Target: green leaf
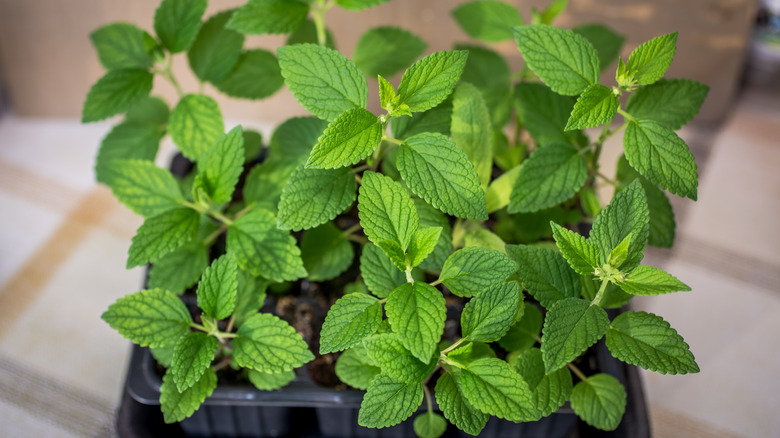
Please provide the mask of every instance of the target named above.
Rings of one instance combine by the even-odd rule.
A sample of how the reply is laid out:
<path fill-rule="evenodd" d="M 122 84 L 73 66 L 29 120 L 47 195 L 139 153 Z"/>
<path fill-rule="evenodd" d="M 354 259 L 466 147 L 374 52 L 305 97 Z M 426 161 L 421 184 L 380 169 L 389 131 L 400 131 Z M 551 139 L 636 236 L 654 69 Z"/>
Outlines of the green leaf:
<path fill-rule="evenodd" d="M 632 52 L 626 64 L 627 76 L 631 78 L 631 84 L 646 85 L 651 84 L 661 79 L 670 65 L 674 56 L 676 49 L 676 43 L 678 32 L 663 35 L 655 38 L 642 44 Z M 618 80 L 619 84 L 623 85 L 622 81 Z"/>
<path fill-rule="evenodd" d="M 428 46 L 422 39 L 406 30 L 391 26 L 373 27 L 361 35 L 355 47 L 352 57 L 353 61 L 363 72 L 366 76 L 373 77 L 380 75 L 389 77 L 404 69 L 423 53 Z"/>
<path fill-rule="evenodd" d="M 515 88 L 516 107 L 518 115 L 531 136 L 538 145 L 545 145 L 552 142 L 561 142 L 566 143 L 579 142 L 583 135 L 578 131 L 565 132 L 564 128 L 573 109 L 574 102 L 571 98 L 557 94 L 545 85 L 536 83 L 518 83 Z"/>
<path fill-rule="evenodd" d="M 466 65 L 460 78 L 461 82 L 466 82 L 474 86 L 483 91 L 499 88 L 506 88 L 510 82 L 510 69 L 505 59 L 498 53 L 491 49 L 475 45 L 457 43 L 454 47 L 458 50 L 463 50 L 468 51 L 469 55 Z"/>
<path fill-rule="evenodd" d="M 366 337 L 375 333 L 382 320 L 382 304 L 371 295 L 359 293 L 354 293 L 343 296 L 329 310 L 322 327 L 320 342 L 320 354 L 342 351 L 355 345 Z"/>
<path fill-rule="evenodd" d="M 521 297 L 520 289 L 516 282 L 512 281 L 499 285 L 495 285 L 488 289 L 483 291 L 465 305 L 461 318 L 462 336 L 472 341 L 493 342 L 499 340 L 506 334 L 510 327 L 514 323 Z"/>
<path fill-rule="evenodd" d="M 396 425 L 408 418 L 415 412 L 422 402 L 423 398 L 423 388 L 421 383 L 406 383 L 398 382 L 385 375 L 381 374 L 372 380 L 363 399 L 359 413 L 358 422 L 360 426 L 375 428 L 382 428 Z"/>
<path fill-rule="evenodd" d="M 148 287 L 157 288 L 168 290 L 176 294 L 180 294 L 196 283 L 208 265 L 208 254 L 206 249 L 200 241 L 193 244 L 186 245 L 161 257 L 158 261 L 153 264 L 149 271 Z"/>
<path fill-rule="evenodd" d="M 157 35 L 165 47 L 172 53 L 177 53 L 188 49 L 194 41 L 200 27 L 202 18 L 207 6 L 207 0 L 163 0 L 155 12 L 154 21 L 154 28 Z"/>
<path fill-rule="evenodd" d="M 635 295 L 656 295 L 681 291 L 691 291 L 690 287 L 680 281 L 675 277 L 658 268 L 644 265 L 640 265 L 631 271 L 624 280 L 617 283 L 620 288 L 626 292 Z"/>
<path fill-rule="evenodd" d="M 272 136 L 269 145 L 269 154 L 282 157 L 286 160 L 294 161 L 298 164 L 305 162 L 311 151 L 328 124 L 327 122 L 313 117 L 294 117 L 286 121 L 277 127 Z"/>
<path fill-rule="evenodd" d="M 684 141 L 670 129 L 654 121 L 639 120 L 628 124 L 624 137 L 624 143 L 625 155 L 632 167 L 648 179 L 665 189 L 675 194 L 696 200 L 698 181 L 697 166 L 693 155 Z"/>
<path fill-rule="evenodd" d="M 283 86 L 284 82 L 276 56 L 271 52 L 261 49 L 255 49 L 243 52 L 231 71 L 219 80 L 215 82 L 215 86 L 223 93 L 232 97 L 252 99 L 261 99 L 271 96 Z"/>
<path fill-rule="evenodd" d="M 298 333 L 286 322 L 273 315 L 258 313 L 245 321 L 238 330 L 233 342 L 234 358 L 240 366 L 263 372 L 276 373 L 290 371 L 314 359 L 306 343 Z"/>
<path fill-rule="evenodd" d="M 187 208 L 177 208 L 146 219 L 133 238 L 129 251 L 127 263 L 127 269 L 151 262 L 156 263 L 160 258 L 173 251 L 195 238 L 200 224 L 200 215 L 194 210 Z"/>
<path fill-rule="evenodd" d="M 396 95 L 395 89 L 392 84 L 379 74 L 377 77 L 379 90 L 380 102 L 382 108 L 389 111 L 389 109 L 395 99 Z"/>
<path fill-rule="evenodd" d="M 538 308 L 533 303 L 527 302 L 523 303 L 524 308 L 522 312 L 522 316 L 508 331 L 498 342 L 500 346 L 508 351 L 519 351 L 527 349 L 533 346 L 536 342 L 542 327 L 542 315 Z"/>
<path fill-rule="evenodd" d="M 446 213 L 459 217 L 483 220 L 487 218 L 484 196 L 477 174 L 465 153 L 454 143 L 443 135 L 434 133 L 422 133 L 407 139 L 400 148 L 396 162 L 399 172 L 412 191 L 424 199 L 434 207 Z"/>
<path fill-rule="evenodd" d="M 493 213 L 509 205 L 512 188 L 515 184 L 522 166 L 516 166 L 495 179 L 488 187 L 485 193 L 486 201 L 486 206 L 488 213 Z"/>
<path fill-rule="evenodd" d="M 420 268 L 426 270 L 440 271 L 448 256 L 453 252 L 451 227 L 449 221 L 445 215 L 431 206 L 420 198 L 413 199 L 419 218 L 419 223 L 420 227 L 438 227 L 442 229 L 438 235 L 438 239 L 433 250 L 419 265 Z"/>
<path fill-rule="evenodd" d="M 202 309 L 206 315 L 218 320 L 226 318 L 232 314 L 235 308 L 238 289 L 238 266 L 235 260 L 229 255 L 223 255 L 217 259 L 206 269 L 198 286 L 197 294 L 198 302 L 198 307 Z"/>
<path fill-rule="evenodd" d="M 231 200 L 235 187 L 243 170 L 243 165 L 245 156 L 242 129 L 240 125 L 217 139 L 200 157 L 198 165 L 198 173 L 196 177 L 196 185 L 204 189 L 212 201 L 218 203 L 227 202 Z"/>
<path fill-rule="evenodd" d="M 511 193 L 508 209 L 509 213 L 524 212 L 533 212 L 552 207 L 569 199 L 575 195 L 585 182 L 588 173 L 587 166 L 583 157 L 574 146 L 561 143 L 550 143 L 535 150 L 525 162 L 520 170 Z"/>
<path fill-rule="evenodd" d="M 440 274 L 439 279 L 451 292 L 459 296 L 466 297 L 477 296 L 493 285 L 503 283 L 517 270 L 517 266 L 509 257 L 498 251 L 477 247 L 467 247 L 459 250 L 452 254 L 445 262 Z"/>
<path fill-rule="evenodd" d="M 617 112 L 619 105 L 618 96 L 612 92 L 609 88 L 600 84 L 594 84 L 587 87 L 579 97 L 576 102 L 566 126 L 565 130 L 593 128 L 611 122 Z"/>
<path fill-rule="evenodd" d="M 505 253 L 505 242 L 497 235 L 486 228 L 484 224 L 473 223 L 468 226 L 467 225 L 464 237 L 464 247 L 479 247 L 494 250 Z"/>
<path fill-rule="evenodd" d="M 413 428 L 416 435 L 420 438 L 438 438 L 443 435 L 447 428 L 448 423 L 443 416 L 431 411 L 418 415 L 413 422 Z"/>
<path fill-rule="evenodd" d="M 159 97 L 155 96 L 148 96 L 132 105 L 128 110 L 125 116 L 125 122 L 159 126 L 167 124 L 169 116 L 170 110 L 166 101 Z"/>
<path fill-rule="evenodd" d="M 279 389 L 290 383 L 296 376 L 294 371 L 290 371 L 282 373 L 266 373 L 250 369 L 247 374 L 249 381 L 258 389 L 262 391 L 269 391 Z"/>
<path fill-rule="evenodd" d="M 635 179 L 639 180 L 646 194 L 649 212 L 649 227 L 648 244 L 659 247 L 670 248 L 674 242 L 676 225 L 674 212 L 670 202 L 666 194 L 655 185 L 643 177 L 630 166 L 624 155 L 618 160 L 617 179 L 623 184 L 627 184 L 631 182 Z"/>
<path fill-rule="evenodd" d="M 399 105 L 406 104 L 412 112 L 423 112 L 438 105 L 448 97 L 457 83 L 466 63 L 468 51 L 443 51 L 434 53 L 423 58 L 412 65 L 404 74 L 398 88 Z"/>
<path fill-rule="evenodd" d="M 357 163 L 372 154 L 381 140 L 383 132 L 382 125 L 379 118 L 363 108 L 352 108 L 339 115 L 325 130 L 314 147 L 306 164 L 308 168 L 323 168 L 327 169 L 338 168 Z"/>
<path fill-rule="evenodd" d="M 238 288 L 234 313 L 235 317 L 235 325 L 240 326 L 249 318 L 258 312 L 263 306 L 266 296 L 266 290 L 269 284 L 268 280 L 256 277 L 243 270 L 238 270 Z"/>
<path fill-rule="evenodd" d="M 377 246 L 382 249 L 382 250 L 399 270 L 403 270 L 405 272 L 407 268 L 407 259 L 405 251 L 403 250 L 397 242 L 390 240 L 386 240 L 377 243 Z"/>
<path fill-rule="evenodd" d="M 111 189 L 114 195 L 119 201 L 138 214 L 148 218 L 155 216 L 180 206 L 183 199 L 178 184 L 169 171 L 156 166 L 154 162 L 143 160 L 112 160 L 105 168 L 106 183 Z"/>
<path fill-rule="evenodd" d="M 572 28 L 572 31 L 582 36 L 590 42 L 598 52 L 599 63 L 601 71 L 606 70 L 618 57 L 621 48 L 625 40 L 625 38 L 615 33 L 606 26 L 599 24 L 586 24 Z"/>
<path fill-rule="evenodd" d="M 623 272 L 629 271 L 641 263 L 646 245 L 648 233 L 648 224 L 649 216 L 646 198 L 639 182 L 635 181 L 623 190 L 615 195 L 609 205 L 604 208 L 597 218 L 591 231 L 589 240 L 593 242 L 599 250 L 602 264 L 607 263 L 609 254 L 616 247 L 631 233 L 632 237 L 629 247 L 627 258 L 622 267 Z"/>
<path fill-rule="evenodd" d="M 240 33 L 224 27 L 235 11 L 230 10 L 219 13 L 209 18 L 201 27 L 194 41 L 191 45 L 187 53 L 190 68 L 201 81 L 217 82 L 227 75 L 236 64 L 241 54 L 244 41 L 244 36 Z"/>
<path fill-rule="evenodd" d="M 338 5 L 346 10 L 359 11 L 385 3 L 390 0 L 334 0 Z"/>
<path fill-rule="evenodd" d="M 397 381 L 408 383 L 420 383 L 427 379 L 437 363 L 429 358 L 427 362 L 422 362 L 407 349 L 395 333 L 373 335 L 365 339 L 364 345 L 368 358 L 381 369 L 383 374 L 388 376 Z"/>
<path fill-rule="evenodd" d="M 313 44 L 300 44 L 292 46 L 280 47 L 277 52 L 283 77 L 290 90 L 302 106 L 321 119 L 333 120 L 344 111 L 357 107 L 365 108 L 367 101 L 367 83 L 357 66 L 337 51 Z"/>
<path fill-rule="evenodd" d="M 156 362 L 166 368 L 170 368 L 173 356 L 174 344 L 165 347 L 149 348 L 149 350 L 153 357 Z"/>
<path fill-rule="evenodd" d="M 620 423 L 626 407 L 626 393 L 622 384 L 615 378 L 607 374 L 597 374 L 588 377 L 585 381 L 579 382 L 573 389 L 571 396 L 571 405 L 576 414 L 587 423 L 602 430 L 615 430 Z"/>
<path fill-rule="evenodd" d="M 102 314 L 101 318 L 126 338 L 141 346 L 162 347 L 175 344 L 181 336 L 188 332 L 192 320 L 188 310 L 179 298 L 171 292 L 159 289 L 150 289 L 128 295 L 119 299 L 108 307 L 107 311 Z"/>
<path fill-rule="evenodd" d="M 620 266 L 626 261 L 628 249 L 630 245 L 632 235 L 630 234 L 623 239 L 620 244 L 613 249 L 609 255 L 607 263 L 611 266 L 618 269 L 622 267 Z"/>
<path fill-rule="evenodd" d="M 709 86 L 692 80 L 684 79 L 662 79 L 650 85 L 639 88 L 631 95 L 626 105 L 626 111 L 637 119 L 654 121 L 673 130 L 679 129 L 690 121 L 697 114 L 709 91 Z"/>
<path fill-rule="evenodd" d="M 177 343 L 174 349 L 170 370 L 174 382 L 178 391 L 182 392 L 196 384 L 201 378 L 209 367 L 220 344 L 216 337 L 207 334 L 202 332 L 190 332 L 181 338 Z"/>
<path fill-rule="evenodd" d="M 515 372 L 507 362 L 494 358 L 483 358 L 470 363 L 467 368 L 461 370 L 459 382 L 461 391 L 469 402 L 476 408 L 484 413 L 515 422 L 534 421 L 540 419 L 533 404 L 532 394 L 527 384 L 520 375 Z"/>
<path fill-rule="evenodd" d="M 349 168 L 331 169 L 312 169 L 301 166 L 291 175 L 289 180 L 282 192 L 279 204 L 279 227 L 283 229 L 301 230 L 315 227 L 332 219 L 352 205 L 356 197 L 357 183 L 354 175 Z"/>
<path fill-rule="evenodd" d="M 548 311 L 543 329 L 541 348 L 544 358 L 546 372 L 550 373 L 559 369 L 577 357 L 604 336 L 609 326 L 609 320 L 607 314 L 602 308 L 587 301 L 577 298 L 566 298 L 555 303 Z"/>
<path fill-rule="evenodd" d="M 354 251 L 352 245 L 337 227 L 331 223 L 326 223 L 305 233 L 300 244 L 303 262 L 308 274 L 308 278 L 313 281 L 326 281 L 337 277 L 351 266 L 354 258 Z"/>
<path fill-rule="evenodd" d="M 229 227 L 227 237 L 227 251 L 234 255 L 240 267 L 250 272 L 256 276 L 262 276 L 275 282 L 292 281 L 302 277 L 307 274 L 300 256 L 300 251 L 293 236 L 287 231 L 278 229 L 276 225 L 277 221 L 273 214 L 265 210 L 253 210 L 234 221 Z"/>
<path fill-rule="evenodd" d="M 335 366 L 335 372 L 338 378 L 343 382 L 355 388 L 364 390 L 367 389 L 370 383 L 380 372 L 380 368 L 374 365 L 366 359 L 364 349 L 351 348 L 343 352 L 339 357 Z"/>
<path fill-rule="evenodd" d="M 426 283 L 420 282 L 402 284 L 388 296 L 385 310 L 394 332 L 396 332 L 405 347 L 422 362 L 428 363 L 435 350 L 443 332 L 446 313 L 445 302 L 441 292 Z"/>
<path fill-rule="evenodd" d="M 253 130 L 244 130 L 242 134 L 244 147 L 244 163 L 251 163 L 259 157 L 263 148 L 263 137 L 261 133 Z"/>
<path fill-rule="evenodd" d="M 433 252 L 437 245 L 442 231 L 442 227 L 420 227 L 416 232 L 406 253 L 406 268 L 413 268 L 421 264 Z"/>
<path fill-rule="evenodd" d="M 469 342 L 464 345 L 457 348 L 449 352 L 446 356 L 450 364 L 458 364 L 462 367 L 465 367 L 472 362 L 478 359 L 485 358 L 495 358 L 496 354 L 490 346 L 489 344 L 478 342 Z"/>
<path fill-rule="evenodd" d="M 675 329 L 671 328 L 669 323 L 659 316 L 650 313 L 627 311 L 615 318 L 609 328 L 606 338 L 606 344 L 613 356 L 623 361 L 646 369 L 664 374 L 683 374 L 699 372 L 699 368 L 687 344 Z"/>
<path fill-rule="evenodd" d="M 528 383 L 532 391 L 535 406 L 543 417 L 557 411 L 569 398 L 572 391 L 572 379 L 571 374 L 567 368 L 562 368 L 550 374 L 545 374 L 545 369 L 542 352 L 537 348 L 533 348 L 522 353 L 517 359 L 514 365 L 515 369 Z"/>
<path fill-rule="evenodd" d="M 392 137 L 402 140 L 423 132 L 437 132 L 446 135 L 450 135 L 450 129 L 452 110 L 452 104 L 450 98 L 435 107 L 427 111 L 420 113 L 416 113 L 411 116 L 400 117 L 392 119 L 391 128 Z"/>
<path fill-rule="evenodd" d="M 556 251 L 537 246 L 517 245 L 506 245 L 507 252 L 519 268 L 517 272 L 523 285 L 535 299 L 541 303 L 545 308 L 549 309 L 558 301 L 579 296 L 581 288 L 580 278 L 571 269 L 563 255 Z"/>
<path fill-rule="evenodd" d="M 488 186 L 491 177 L 493 158 L 493 133 L 491 125 L 490 115 L 480 92 L 477 88 L 470 84 L 461 83 L 456 89 L 453 95 L 453 109 L 451 125 L 451 137 L 453 142 L 464 151 L 469 161 L 473 164 L 483 188 Z"/>
<path fill-rule="evenodd" d="M 263 34 L 281 34 L 293 32 L 299 27 L 306 17 L 309 11 L 309 5 L 304 2 L 293 0 L 250 0 L 245 4 L 237 9 L 225 27 L 246 34 L 256 35 Z"/>
<path fill-rule="evenodd" d="M 568 5 L 568 0 L 553 0 L 541 13 L 537 12 L 535 8 L 531 8 L 534 15 L 534 25 L 538 15 L 538 20 L 543 24 L 549 24 L 559 15 L 565 10 Z"/>
<path fill-rule="evenodd" d="M 471 435 L 476 436 L 480 433 L 487 423 L 489 416 L 474 408 L 464 396 L 456 382 L 456 378 L 454 374 L 450 373 L 446 373 L 438 379 L 435 389 L 436 401 L 444 416 L 459 429 Z"/>
<path fill-rule="evenodd" d="M 154 40 L 143 30 L 132 24 L 119 22 L 106 25 L 101 27 L 90 34 L 90 39 L 97 52 L 98 57 L 102 65 L 108 70 L 131 69 L 149 69 L 154 62 L 149 52 L 154 48 Z M 148 44 L 150 39 L 153 44 Z"/>
<path fill-rule="evenodd" d="M 581 235 L 577 233 L 562 227 L 551 221 L 555 241 L 562 254 L 573 270 L 582 275 L 591 275 L 601 265 L 599 251 L 597 247 Z"/>
<path fill-rule="evenodd" d="M 172 423 L 179 422 L 191 416 L 200 406 L 207 397 L 211 395 L 217 385 L 217 377 L 215 372 L 208 367 L 198 381 L 191 387 L 181 392 L 179 392 L 170 372 L 165 373 L 162 384 L 160 388 L 160 399 L 161 409 L 166 423 Z"/>
<path fill-rule="evenodd" d="M 133 159 L 153 161 L 156 157 L 160 142 L 165 132 L 160 126 L 143 123 L 125 121 L 113 127 L 102 141 L 96 160 L 95 168 L 96 180 L 102 183 L 107 183 L 106 168 L 107 164 L 116 159 Z"/>
<path fill-rule="evenodd" d="M 489 1 L 473 1 L 462 4 L 452 11 L 453 16 L 463 31 L 473 38 L 488 42 L 501 42 L 512 38 L 512 27 L 522 25 L 523 21 L 521 15 L 515 7 L 504 2 L 487 0 Z"/>
<path fill-rule="evenodd" d="M 297 29 L 289 35 L 285 43 L 287 45 L 291 45 L 308 43 L 317 44 L 318 40 L 316 25 L 311 19 L 307 18 L 302 23 Z M 326 41 L 325 46 L 332 49 L 336 49 L 334 38 L 330 30 L 326 28 Z"/>
<path fill-rule="evenodd" d="M 82 109 L 82 123 L 99 121 L 126 111 L 134 104 L 148 96 L 152 88 L 153 75 L 144 69 L 123 69 L 121 70 L 111 70 L 102 77 L 90 88 Z"/>
<path fill-rule="evenodd" d="M 358 201 L 358 206 L 360 222 L 367 237 L 375 244 L 387 240 L 394 241 L 400 244 L 402 250 L 407 249 L 418 226 L 419 218 L 413 202 L 408 193 L 400 184 L 381 174 L 367 171 L 363 173 L 362 185 L 359 190 Z"/>
<path fill-rule="evenodd" d="M 216 101 L 204 95 L 196 94 L 189 94 L 182 98 L 171 113 L 168 129 L 172 139 L 184 156 L 194 161 L 198 161 L 208 150 L 224 133 L 224 126 L 221 112 Z"/>
<path fill-rule="evenodd" d="M 598 83 L 599 73 L 599 58 L 595 48 L 583 37 L 569 30 L 547 25 L 528 25 L 511 28 L 526 65 L 532 69 L 552 90 L 559 94 L 573 96 L 579 94 L 591 84 Z"/>
<path fill-rule="evenodd" d="M 360 260 L 360 266 L 361 274 L 366 285 L 371 292 L 380 298 L 387 298 L 392 291 L 402 284 L 406 283 L 406 279 L 404 273 L 398 269 L 384 252 L 374 244 L 368 243 L 363 248 Z"/>

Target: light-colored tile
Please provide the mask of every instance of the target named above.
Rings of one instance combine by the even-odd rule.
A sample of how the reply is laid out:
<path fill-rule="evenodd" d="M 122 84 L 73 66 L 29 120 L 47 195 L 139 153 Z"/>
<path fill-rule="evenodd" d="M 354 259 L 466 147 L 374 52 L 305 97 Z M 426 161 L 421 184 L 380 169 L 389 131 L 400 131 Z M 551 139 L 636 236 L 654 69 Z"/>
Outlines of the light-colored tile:
<path fill-rule="evenodd" d="M 45 421 L 31 412 L 22 409 L 0 398 L 0 419 L 2 419 L 2 436 L 8 438 L 23 438 L 36 437 L 59 438 L 76 438 L 78 435 L 71 434 L 55 424 Z"/>

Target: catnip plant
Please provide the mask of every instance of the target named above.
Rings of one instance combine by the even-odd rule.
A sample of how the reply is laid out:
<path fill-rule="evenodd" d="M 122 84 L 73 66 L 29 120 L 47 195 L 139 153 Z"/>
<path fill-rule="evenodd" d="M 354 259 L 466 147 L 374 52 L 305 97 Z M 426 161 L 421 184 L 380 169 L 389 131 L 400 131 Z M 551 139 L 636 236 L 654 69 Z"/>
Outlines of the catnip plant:
<path fill-rule="evenodd" d="M 334 5 L 356 12 L 387 0 L 256 0 L 202 20 L 207 0 L 163 0 L 154 17 L 154 36 L 129 23 L 110 23 L 91 35 L 106 74 L 91 88 L 83 108 L 84 123 L 126 114 L 104 139 L 96 163 L 97 180 L 109 186 L 118 200 L 145 218 L 129 249 L 127 267 L 149 265 L 148 289 L 120 298 L 102 318 L 131 341 L 149 348 L 166 369 L 160 399 L 166 422 L 180 421 L 192 414 L 217 385 L 217 372 L 226 368 L 243 369 L 248 380 L 260 389 L 279 389 L 294 378 L 293 370 L 315 358 L 300 335 L 285 321 L 262 311 L 267 289 L 301 282 L 320 283 L 351 275 L 328 312 L 313 351 L 338 356 L 334 372 L 343 383 L 366 391 L 357 423 L 377 429 L 396 425 L 414 415 L 414 430 L 421 437 L 440 437 L 449 424 L 476 436 L 493 416 L 515 422 L 536 421 L 569 404 L 580 418 L 599 429 L 616 429 L 625 411 L 626 392 L 615 376 L 583 368 L 581 358 L 601 338 L 616 359 L 664 374 L 697 373 L 698 365 L 683 338 L 660 316 L 623 308 L 634 295 L 658 295 L 691 289 L 671 274 L 641 263 L 647 245 L 672 246 L 676 221 L 666 192 L 696 200 L 697 166 L 686 144 L 674 133 L 696 115 L 709 88 L 689 79 L 663 79 L 676 50 L 677 33 L 659 36 L 636 47 L 626 61 L 617 58 L 623 39 L 601 24 L 564 29 L 550 25 L 568 2 L 557 0 L 526 23 L 511 4 L 499 1 L 473 1 L 459 5 L 451 14 L 467 35 L 487 45 L 514 39 L 525 63 L 515 74 L 491 46 L 469 42 L 421 57 L 428 45 L 411 32 L 391 25 L 369 29 L 360 37 L 350 59 L 338 51 L 324 19 Z M 280 124 L 265 147 L 259 133 L 236 126 L 227 132 L 218 103 L 203 91 L 185 93 L 171 70 L 173 55 L 184 51 L 198 81 L 234 98 L 263 99 L 285 86 L 313 117 L 295 117 Z M 160 141 L 167 134 L 196 168 L 179 178 L 154 163 Z M 600 158 L 605 140 L 622 134 L 624 151 L 614 181 L 602 173 Z M 275 51 L 244 48 L 244 34 L 289 34 L 286 44 Z M 180 95 L 174 108 L 150 93 L 155 75 L 171 83 Z M 444 336 L 449 306 L 460 310 L 456 336 Z M 189 310 L 177 295 L 196 285 L 197 311 Z M 613 185 L 615 194 L 604 206 L 595 193 L 600 184 Z M 381 112 L 368 108 L 369 79 L 377 87 Z M 600 74 L 618 60 L 614 84 L 600 84 Z M 387 79 L 402 73 L 397 86 Z M 620 309 L 612 318 L 605 309 Z"/>

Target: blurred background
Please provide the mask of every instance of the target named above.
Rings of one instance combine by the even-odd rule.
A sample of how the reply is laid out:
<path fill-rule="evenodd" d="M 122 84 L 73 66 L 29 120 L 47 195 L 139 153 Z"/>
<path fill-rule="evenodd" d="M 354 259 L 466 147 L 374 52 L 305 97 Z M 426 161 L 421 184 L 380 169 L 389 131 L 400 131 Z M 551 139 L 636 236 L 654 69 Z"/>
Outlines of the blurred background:
<path fill-rule="evenodd" d="M 111 129 L 112 121 L 83 125 L 79 122 L 84 96 L 103 71 L 88 38 L 90 32 L 109 22 L 126 21 L 150 31 L 157 0 L 114 1 L 110 0 L 0 0 L 0 422 L 4 436 L 112 436 L 115 411 L 120 399 L 129 345 L 98 318 L 104 309 L 117 298 L 141 288 L 143 271 L 123 270 L 128 246 L 141 220 L 117 203 L 106 188 L 95 185 L 92 168 L 101 138 Z M 566 28 L 585 23 L 604 23 L 627 39 L 620 54 L 625 58 L 638 44 L 661 34 L 679 31 L 677 52 L 667 77 L 686 77 L 707 84 L 711 90 L 697 118 L 679 133 L 697 157 L 700 178 L 698 203 L 673 198 L 678 223 L 677 242 L 672 250 L 651 250 L 646 263 L 664 268 L 693 287 L 693 292 L 637 301 L 636 306 L 662 315 L 687 339 L 703 372 L 692 376 L 643 375 L 655 437 L 780 437 L 780 379 L 776 374 L 780 357 L 780 233 L 776 227 L 780 211 L 780 29 L 780 0 L 570 0 L 568 8 L 554 23 Z M 326 17 L 339 49 L 348 56 L 365 28 L 389 23 L 410 29 L 429 43 L 427 54 L 468 40 L 449 13 L 461 0 L 392 0 L 387 4 L 358 14 L 334 8 Z M 269 134 L 274 125 L 291 116 L 308 114 L 286 89 L 261 102 L 218 99 L 228 126 L 239 122 Z M 185 90 L 197 91 L 197 82 L 189 72 L 184 55 L 176 58 L 173 67 Z M 492 46 L 509 58 L 515 72 L 522 61 L 513 41 Z M 244 47 L 277 47 L 284 37 L 250 37 Z M 547 1 L 512 0 L 528 22 L 532 7 L 545 8 Z M 176 92 L 158 77 L 153 92 L 174 105 Z M 206 15 L 245 3 L 239 0 L 211 1 Z M 608 159 L 615 160 L 622 151 L 619 136 L 605 148 Z M 614 83 L 613 69 L 608 69 L 601 83 Z M 215 98 L 219 94 L 207 85 L 205 92 Z M 173 151 L 168 139 L 161 150 Z M 170 158 L 163 152 L 161 166 Z"/>

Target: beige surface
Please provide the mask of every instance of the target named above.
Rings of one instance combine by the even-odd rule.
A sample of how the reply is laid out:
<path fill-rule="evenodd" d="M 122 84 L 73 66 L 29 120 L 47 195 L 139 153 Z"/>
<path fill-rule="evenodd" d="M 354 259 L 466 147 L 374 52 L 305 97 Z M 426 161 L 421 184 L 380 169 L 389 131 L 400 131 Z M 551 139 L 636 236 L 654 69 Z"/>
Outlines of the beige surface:
<path fill-rule="evenodd" d="M 150 31 L 157 0 L 136 0 L 129 2 L 98 0 L 0 0 L 0 63 L 15 111 L 21 116 L 78 117 L 87 90 L 103 73 L 87 37 L 93 29 L 113 21 L 129 21 Z M 669 72 L 669 77 L 689 77 L 710 85 L 712 90 L 699 116 L 700 120 L 715 121 L 725 115 L 733 98 L 755 9 L 753 0 L 652 0 L 637 1 L 615 0 L 571 0 L 569 9 L 557 22 L 566 27 L 589 22 L 604 22 L 628 38 L 623 51 L 624 57 L 640 43 L 661 34 L 680 31 L 676 58 Z M 349 55 L 361 33 L 368 27 L 383 24 L 396 24 L 413 30 L 430 43 L 428 52 L 451 48 L 454 42 L 467 40 L 448 12 L 464 0 L 393 0 L 387 4 L 360 14 L 334 8 L 328 15 L 329 27 L 333 29 L 339 48 Z M 221 100 L 227 118 L 250 118 L 276 121 L 304 112 L 285 89 L 263 103 Z M 185 56 L 179 55 L 175 63 L 175 72 L 181 77 L 185 90 L 197 91 L 197 84 L 188 73 Z M 510 58 L 515 69 L 520 65 L 520 58 L 513 41 L 494 46 Z M 284 40 L 280 37 L 251 37 L 247 46 L 274 47 Z M 538 0 L 512 1 L 529 20 L 531 6 L 547 5 L 548 1 Z M 242 4 L 240 0 L 210 1 L 209 13 Z M 158 79 L 155 90 L 173 103 L 176 95 L 168 84 Z M 602 79 L 611 83 L 614 74 L 610 71 Z M 376 94 L 373 79 L 370 93 Z M 207 87 L 206 92 L 214 95 L 213 91 Z"/>

